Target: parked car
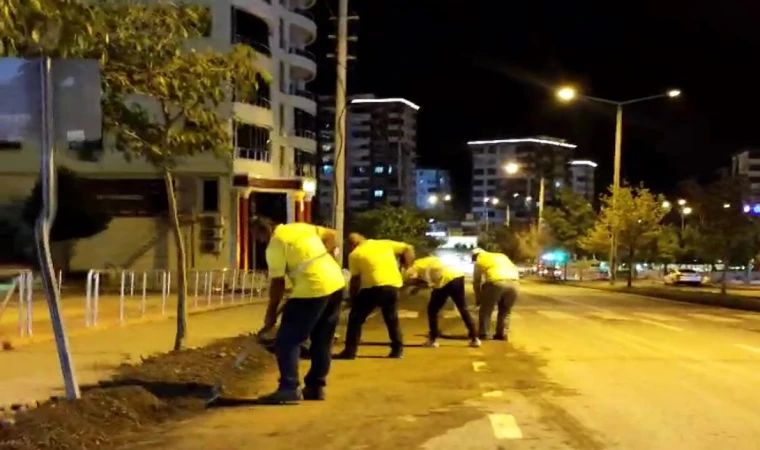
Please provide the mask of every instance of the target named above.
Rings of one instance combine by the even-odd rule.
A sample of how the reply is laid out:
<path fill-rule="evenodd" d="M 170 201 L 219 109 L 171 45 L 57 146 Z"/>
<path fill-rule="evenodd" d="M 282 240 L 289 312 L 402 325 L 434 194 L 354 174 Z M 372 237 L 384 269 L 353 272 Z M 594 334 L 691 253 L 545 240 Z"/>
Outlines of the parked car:
<path fill-rule="evenodd" d="M 669 272 L 664 278 L 664 284 L 669 285 L 674 285 L 685 284 L 697 286 L 702 285 L 704 280 L 702 274 L 692 269 L 676 269 Z"/>

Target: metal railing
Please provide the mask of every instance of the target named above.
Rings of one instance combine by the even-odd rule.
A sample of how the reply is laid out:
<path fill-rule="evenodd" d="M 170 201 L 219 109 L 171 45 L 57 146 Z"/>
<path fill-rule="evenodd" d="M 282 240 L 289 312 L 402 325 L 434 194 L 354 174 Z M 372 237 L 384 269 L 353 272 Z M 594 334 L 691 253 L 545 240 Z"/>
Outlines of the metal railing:
<path fill-rule="evenodd" d="M 292 86 L 292 84 L 289 88 L 289 93 L 290 95 L 294 95 L 312 100 L 314 101 L 316 98 L 315 94 L 307 90 L 299 88 L 296 86 Z"/>
<path fill-rule="evenodd" d="M 239 95 L 236 91 L 233 96 L 233 102 L 244 103 L 260 107 L 266 109 L 271 110 L 271 100 L 267 97 L 258 93 L 254 92 L 251 93 L 247 96 Z"/>
<path fill-rule="evenodd" d="M 312 130 L 301 128 L 296 128 L 295 130 L 294 128 L 292 135 L 299 137 L 315 140 L 316 140 L 316 133 Z"/>
<path fill-rule="evenodd" d="M 235 154 L 237 158 L 247 159 L 266 162 L 271 162 L 271 152 L 267 149 L 236 147 Z"/>

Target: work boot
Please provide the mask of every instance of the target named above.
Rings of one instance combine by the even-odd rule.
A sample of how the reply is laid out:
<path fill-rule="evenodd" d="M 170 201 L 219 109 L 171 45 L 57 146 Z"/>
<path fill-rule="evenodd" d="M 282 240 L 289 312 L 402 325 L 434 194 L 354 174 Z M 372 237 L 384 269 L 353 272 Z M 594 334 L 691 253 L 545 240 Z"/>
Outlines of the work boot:
<path fill-rule="evenodd" d="M 292 404 L 296 404 L 305 399 L 300 388 L 293 390 L 278 390 L 270 394 L 258 398 L 258 401 L 263 404 L 277 405 Z"/>
<path fill-rule="evenodd" d="M 397 349 L 392 349 L 388 356 L 388 358 L 399 359 L 403 358 L 403 351 L 402 347 Z"/>
<path fill-rule="evenodd" d="M 508 336 L 505 334 L 497 334 L 493 336 L 493 340 L 504 341 L 508 341 Z"/>
<path fill-rule="evenodd" d="M 429 338 L 423 345 L 426 347 L 433 348 L 438 348 L 439 346 L 439 344 L 436 339 Z"/>
<path fill-rule="evenodd" d="M 333 356 L 333 359 L 344 360 L 352 360 L 356 359 L 356 352 L 351 351 L 346 349 L 344 349 L 344 350 L 337 354 Z"/>
<path fill-rule="evenodd" d="M 323 387 L 314 387 L 306 386 L 303 390 L 303 396 L 304 400 L 311 401 L 325 401 L 325 392 Z"/>
<path fill-rule="evenodd" d="M 478 338 L 472 338 L 470 341 L 470 342 L 469 346 L 473 348 L 477 348 L 481 347 L 481 340 Z"/>

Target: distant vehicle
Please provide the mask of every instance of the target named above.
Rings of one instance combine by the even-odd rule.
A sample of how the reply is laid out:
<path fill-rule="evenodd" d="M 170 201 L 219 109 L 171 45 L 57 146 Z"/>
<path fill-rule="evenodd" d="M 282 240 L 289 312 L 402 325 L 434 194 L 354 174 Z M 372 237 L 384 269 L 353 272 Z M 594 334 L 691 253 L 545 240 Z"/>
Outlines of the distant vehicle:
<path fill-rule="evenodd" d="M 676 269 L 669 272 L 664 278 L 664 284 L 669 285 L 681 285 L 686 284 L 688 285 L 699 286 L 703 284 L 703 276 L 698 272 L 692 269 Z"/>

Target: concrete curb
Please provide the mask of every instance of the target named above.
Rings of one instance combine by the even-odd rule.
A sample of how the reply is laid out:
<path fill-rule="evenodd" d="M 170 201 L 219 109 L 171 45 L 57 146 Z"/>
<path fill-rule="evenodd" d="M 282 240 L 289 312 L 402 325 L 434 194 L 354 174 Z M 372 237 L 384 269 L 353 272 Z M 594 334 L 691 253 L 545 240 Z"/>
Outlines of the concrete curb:
<path fill-rule="evenodd" d="M 624 287 L 616 288 L 583 285 L 572 282 L 535 280 L 530 280 L 530 283 L 550 285 L 558 285 L 615 293 L 620 293 L 628 295 L 633 295 L 655 300 L 694 304 L 718 307 L 729 309 L 747 311 L 760 312 L 760 299 L 744 296 L 740 296 L 728 294 L 724 296 L 718 293 L 708 292 L 689 292 L 679 291 L 667 292 L 655 287 L 638 287 L 634 285 L 630 290 Z"/>
<path fill-rule="evenodd" d="M 118 320 L 111 320 L 100 322 L 96 327 L 84 328 L 66 332 L 69 338 L 73 337 L 86 335 L 116 328 L 126 328 L 132 326 L 159 322 L 167 320 L 173 319 L 177 316 L 173 314 L 162 315 L 156 314 L 137 319 L 130 320 L 122 324 Z M 12 351 L 18 348 L 38 343 L 50 342 L 55 339 L 53 334 L 37 334 L 28 338 L 15 337 L 11 338 L 3 338 L 3 344 L 0 348 L 0 351 Z M 208 308 L 200 308 L 188 312 L 188 316 L 194 316 L 212 312 L 259 304 L 265 304 L 266 300 L 255 300 L 249 302 L 215 306 Z M 0 404 L 0 412 L 3 407 Z"/>

